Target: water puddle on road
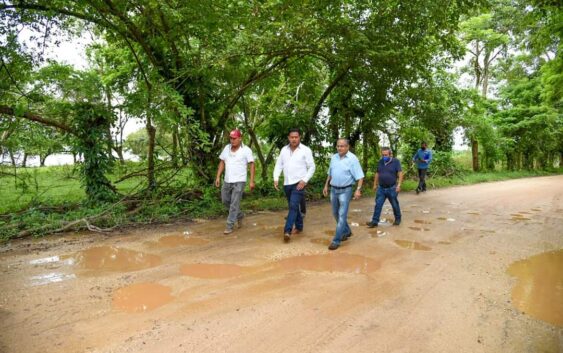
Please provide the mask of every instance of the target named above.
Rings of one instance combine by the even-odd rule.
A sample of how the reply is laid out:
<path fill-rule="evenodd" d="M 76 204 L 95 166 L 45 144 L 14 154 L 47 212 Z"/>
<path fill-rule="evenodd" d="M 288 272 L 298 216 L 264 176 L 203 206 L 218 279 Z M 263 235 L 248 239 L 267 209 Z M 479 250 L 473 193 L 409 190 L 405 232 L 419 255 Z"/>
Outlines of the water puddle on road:
<path fill-rule="evenodd" d="M 563 328 L 563 249 L 543 253 L 515 262 L 509 266 L 506 273 L 519 279 L 512 291 L 512 301 L 513 305 L 523 312 L 531 316 Z"/>
<path fill-rule="evenodd" d="M 116 309 L 130 313 L 138 313 L 152 310 L 166 304 L 175 298 L 171 295 L 171 288 L 163 285 L 152 283 L 140 283 L 120 288 L 114 294 L 112 300 L 112 307 Z"/>
<path fill-rule="evenodd" d="M 334 253 L 336 254 L 316 255 L 308 255 L 292 257 L 283 259 L 277 262 L 277 266 L 286 271 L 292 271 L 299 270 L 321 272 L 338 272 L 362 274 L 372 273 L 380 268 L 380 263 L 372 259 L 362 256 L 343 253 Z"/>
<path fill-rule="evenodd" d="M 406 240 L 394 240 L 395 243 L 399 246 L 403 248 L 416 250 L 429 251 L 431 250 L 431 248 L 427 246 L 414 241 Z"/>
<path fill-rule="evenodd" d="M 452 243 L 449 241 L 439 241 L 438 244 L 445 245 L 449 245 Z"/>
<path fill-rule="evenodd" d="M 445 217 L 439 217 L 436 219 L 444 221 L 448 219 Z"/>
<path fill-rule="evenodd" d="M 429 221 L 417 219 L 415 219 L 414 222 L 420 224 L 431 224 L 431 222 Z"/>
<path fill-rule="evenodd" d="M 408 226 L 409 229 L 417 231 L 430 231 L 430 229 L 429 228 L 419 227 L 410 226 L 409 228 Z"/>
<path fill-rule="evenodd" d="M 49 273 L 30 277 L 31 282 L 31 286 L 39 286 L 48 284 L 62 282 L 67 280 L 76 278 L 76 274 L 67 274 L 55 272 Z"/>
<path fill-rule="evenodd" d="M 134 271 L 154 267 L 160 264 L 161 260 L 159 256 L 144 253 L 126 249 L 109 246 L 103 246 L 99 247 L 94 247 L 77 253 L 74 257 L 78 265 L 83 268 L 89 270 L 112 271 Z"/>
<path fill-rule="evenodd" d="M 251 267 L 246 267 L 233 264 L 206 264 L 202 263 L 198 264 L 186 264 L 181 266 L 180 271 L 183 275 L 187 275 L 187 276 L 205 279 L 215 279 L 230 278 L 239 276 L 245 274 L 249 273 L 254 269 Z"/>
<path fill-rule="evenodd" d="M 333 237 L 335 235 L 335 231 L 333 230 L 326 230 L 322 232 L 325 234 L 325 235 Z"/>
<path fill-rule="evenodd" d="M 155 245 L 158 247 L 175 247 L 187 245 L 203 245 L 209 243 L 209 240 L 204 239 L 200 238 L 189 237 L 177 235 L 172 235 L 166 236 L 161 237 Z"/>

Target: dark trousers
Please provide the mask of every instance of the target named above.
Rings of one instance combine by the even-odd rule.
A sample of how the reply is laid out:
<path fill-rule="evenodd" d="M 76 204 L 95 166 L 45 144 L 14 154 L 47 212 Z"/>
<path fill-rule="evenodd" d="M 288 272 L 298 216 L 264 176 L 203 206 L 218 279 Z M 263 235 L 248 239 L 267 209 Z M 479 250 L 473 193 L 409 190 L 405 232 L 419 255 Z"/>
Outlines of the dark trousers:
<path fill-rule="evenodd" d="M 396 185 L 387 188 L 380 186 L 378 187 L 375 198 L 375 202 L 374 211 L 371 222 L 377 224 L 379 223 L 383 205 L 386 199 L 388 199 L 392 207 L 395 219 L 395 222 L 401 222 L 401 214 L 400 207 L 398 199 L 398 194 L 396 190 Z"/>
<path fill-rule="evenodd" d="M 294 225 L 297 230 L 303 230 L 303 219 L 301 213 L 301 203 L 304 198 L 305 189 L 297 190 L 297 183 L 292 185 L 284 185 L 284 190 L 288 203 L 288 213 L 286 221 L 284 228 L 284 233 L 291 233 Z"/>
<path fill-rule="evenodd" d="M 419 183 L 417 189 L 420 191 L 426 191 L 426 181 L 427 169 L 418 169 Z"/>

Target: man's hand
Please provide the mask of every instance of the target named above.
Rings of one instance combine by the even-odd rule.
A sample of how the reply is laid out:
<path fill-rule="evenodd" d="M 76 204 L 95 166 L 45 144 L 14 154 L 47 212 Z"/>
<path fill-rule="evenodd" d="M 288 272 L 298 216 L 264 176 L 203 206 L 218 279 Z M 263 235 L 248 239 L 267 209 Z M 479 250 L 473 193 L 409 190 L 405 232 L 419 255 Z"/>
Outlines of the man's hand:
<path fill-rule="evenodd" d="M 378 188 L 378 185 L 374 185 L 372 189 L 375 193 L 376 192 Z"/>
<path fill-rule="evenodd" d="M 356 200 L 358 200 L 361 196 L 361 190 L 359 190 L 357 189 L 354 194 L 354 195 L 353 199 Z"/>
<path fill-rule="evenodd" d="M 215 187 L 218 187 L 216 188 L 220 187 L 220 178 L 216 178 L 215 183 L 214 182 Z"/>
<path fill-rule="evenodd" d="M 402 186 L 398 185 L 396 187 L 396 191 L 398 194 L 401 190 L 401 187 Z"/>
<path fill-rule="evenodd" d="M 323 194 L 326 198 L 328 195 L 328 185 L 325 185 L 323 189 Z"/>
<path fill-rule="evenodd" d="M 255 187 L 255 185 L 254 181 L 251 181 L 249 185 L 250 191 L 253 191 Z"/>
<path fill-rule="evenodd" d="M 301 190 L 305 188 L 304 187 L 306 186 L 306 184 L 304 181 L 300 181 L 297 186 L 296 188 L 297 190 Z"/>
<path fill-rule="evenodd" d="M 274 181 L 274 187 L 278 192 L 279 190 L 278 185 L 278 181 Z"/>

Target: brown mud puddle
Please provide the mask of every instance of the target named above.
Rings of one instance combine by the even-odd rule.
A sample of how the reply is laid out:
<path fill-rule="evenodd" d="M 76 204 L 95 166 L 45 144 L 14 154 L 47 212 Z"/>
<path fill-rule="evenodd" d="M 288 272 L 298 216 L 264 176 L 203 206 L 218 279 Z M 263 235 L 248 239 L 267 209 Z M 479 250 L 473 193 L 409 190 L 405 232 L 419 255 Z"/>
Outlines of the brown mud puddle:
<path fill-rule="evenodd" d="M 414 222 L 418 224 L 431 224 L 431 222 L 429 221 L 417 219 L 415 219 Z"/>
<path fill-rule="evenodd" d="M 175 298 L 171 295 L 171 287 L 153 283 L 140 283 L 120 288 L 114 292 L 112 300 L 112 307 L 119 310 L 131 313 L 138 313 L 152 310 L 166 304 Z"/>
<path fill-rule="evenodd" d="M 309 241 L 314 244 L 326 245 L 326 246 L 330 245 L 331 241 L 330 239 L 322 238 L 314 238 Z"/>
<path fill-rule="evenodd" d="M 525 215 L 519 214 L 511 214 L 512 217 L 511 220 L 516 221 L 522 221 L 531 220 L 530 218 L 523 216 Z"/>
<path fill-rule="evenodd" d="M 93 247 L 79 252 L 74 256 L 76 263 L 81 267 L 88 270 L 111 271 L 116 271 L 123 272 L 140 270 L 157 266 L 162 262 L 159 256 L 111 246 L 102 246 L 100 247 Z"/>
<path fill-rule="evenodd" d="M 515 262 L 509 266 L 506 273 L 519 279 L 513 288 L 512 293 L 512 304 L 523 312 L 531 316 L 557 326 L 563 327 L 563 249 L 543 253 Z"/>
<path fill-rule="evenodd" d="M 406 240 L 394 240 L 395 243 L 399 246 L 403 248 L 416 250 L 427 251 L 433 250 L 432 249 L 432 248 L 414 241 Z"/>

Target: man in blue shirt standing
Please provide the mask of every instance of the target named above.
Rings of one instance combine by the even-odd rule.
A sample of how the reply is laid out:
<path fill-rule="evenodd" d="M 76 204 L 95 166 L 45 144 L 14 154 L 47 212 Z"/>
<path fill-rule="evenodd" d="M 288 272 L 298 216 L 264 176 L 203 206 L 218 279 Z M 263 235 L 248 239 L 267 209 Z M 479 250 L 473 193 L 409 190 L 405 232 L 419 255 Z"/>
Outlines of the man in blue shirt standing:
<path fill-rule="evenodd" d="M 429 166 L 432 160 L 432 151 L 427 148 L 426 142 L 422 142 L 421 147 L 415 154 L 412 159 L 416 164 L 418 169 L 419 183 L 415 193 L 419 194 L 421 192 L 426 192 L 426 184 L 425 180 Z"/>
<path fill-rule="evenodd" d="M 346 139 L 337 139 L 337 153 L 332 156 L 327 174 L 328 174 L 323 191 L 325 198 L 328 194 L 328 188 L 330 184 L 331 190 L 330 196 L 333 215 L 337 223 L 335 235 L 328 249 L 335 250 L 340 246 L 341 241 L 347 240 L 352 234 L 351 230 L 347 222 L 347 218 L 349 205 L 352 196 L 354 184 L 357 180 L 358 184 L 354 194 L 354 199 L 361 197 L 361 189 L 363 182 L 364 174 L 358 159 L 352 152 L 349 152 L 349 141 Z"/>
<path fill-rule="evenodd" d="M 400 161 L 392 157 L 391 156 L 391 149 L 387 147 L 382 147 L 382 158 L 379 162 L 375 176 L 373 188 L 376 193 L 374 212 L 372 218 L 372 220 L 366 223 L 369 228 L 373 228 L 378 226 L 383 205 L 386 199 L 389 199 L 392 207 L 395 218 L 393 225 L 399 225 L 401 222 L 401 213 L 398 198 L 398 194 L 401 188 L 401 184 L 403 180 L 403 174 Z"/>

